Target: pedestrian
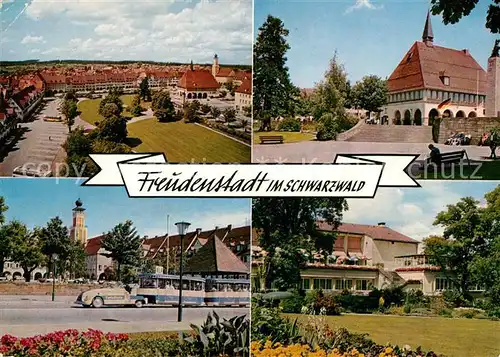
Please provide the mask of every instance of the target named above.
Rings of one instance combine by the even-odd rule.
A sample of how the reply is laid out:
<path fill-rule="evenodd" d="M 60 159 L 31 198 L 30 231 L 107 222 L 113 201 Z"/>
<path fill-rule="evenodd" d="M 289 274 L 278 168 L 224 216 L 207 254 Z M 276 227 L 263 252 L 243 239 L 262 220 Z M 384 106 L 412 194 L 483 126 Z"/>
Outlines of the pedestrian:
<path fill-rule="evenodd" d="M 50 135 L 49 137 L 49 141 L 51 141 L 52 140 Z"/>
<path fill-rule="evenodd" d="M 431 163 L 436 165 L 436 166 L 438 169 L 441 165 L 441 157 L 440 150 L 432 144 L 429 144 L 428 149 L 429 147 L 430 153 L 430 159 Z"/>

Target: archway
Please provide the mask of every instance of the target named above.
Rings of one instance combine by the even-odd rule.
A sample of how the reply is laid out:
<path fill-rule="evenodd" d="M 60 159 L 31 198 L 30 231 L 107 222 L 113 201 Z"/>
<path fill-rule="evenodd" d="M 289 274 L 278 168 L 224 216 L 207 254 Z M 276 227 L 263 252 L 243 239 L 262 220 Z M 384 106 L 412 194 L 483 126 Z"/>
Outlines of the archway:
<path fill-rule="evenodd" d="M 451 110 L 448 109 L 444 111 L 443 114 L 443 118 L 453 118 L 453 114 Z"/>
<path fill-rule="evenodd" d="M 2 276 L 6 278 L 8 280 L 10 280 L 12 275 L 11 272 L 7 271 L 4 271 Z"/>
<path fill-rule="evenodd" d="M 419 108 L 415 111 L 414 118 L 414 124 L 419 126 L 422 125 L 422 113 Z"/>
<path fill-rule="evenodd" d="M 106 275 L 105 273 L 101 273 L 99 276 L 99 279 L 97 280 L 102 281 L 108 280 L 106 279 Z"/>
<path fill-rule="evenodd" d="M 38 280 L 42 279 L 42 273 L 38 272 L 36 274 L 35 272 L 34 279 L 34 280 Z"/>
<path fill-rule="evenodd" d="M 403 124 L 406 125 L 411 125 L 411 112 L 408 110 L 406 110 L 404 116 Z"/>
<path fill-rule="evenodd" d="M 456 117 L 459 118 L 465 118 L 465 113 L 461 110 L 457 112 Z"/>
<path fill-rule="evenodd" d="M 399 110 L 398 109 L 395 113 L 394 124 L 399 125 L 401 125 L 401 114 Z"/>
<path fill-rule="evenodd" d="M 207 97 L 207 93 L 203 93 L 203 99 L 206 99 Z"/>
<path fill-rule="evenodd" d="M 15 272 L 12 277 L 13 277 L 13 280 L 20 280 L 22 278 L 22 274 L 19 272 Z"/>
<path fill-rule="evenodd" d="M 202 93 L 198 93 L 198 99 L 202 99 L 203 95 Z"/>
<path fill-rule="evenodd" d="M 187 94 L 187 99 L 191 99 L 192 98 L 192 94 L 190 93 Z"/>
<path fill-rule="evenodd" d="M 470 118 L 475 118 L 477 117 L 477 113 L 475 111 L 471 111 L 468 116 Z"/>
<path fill-rule="evenodd" d="M 428 125 L 433 125 L 434 120 L 439 117 L 439 113 L 437 109 L 432 109 L 429 113 L 429 118 Z"/>

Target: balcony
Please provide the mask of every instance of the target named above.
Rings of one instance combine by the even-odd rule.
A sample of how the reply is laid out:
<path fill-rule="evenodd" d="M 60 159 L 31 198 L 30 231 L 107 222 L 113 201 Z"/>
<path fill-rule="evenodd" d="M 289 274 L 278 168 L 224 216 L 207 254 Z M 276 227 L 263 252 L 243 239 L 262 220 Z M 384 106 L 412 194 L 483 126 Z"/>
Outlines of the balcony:
<path fill-rule="evenodd" d="M 417 255 L 399 256 L 394 258 L 395 265 L 396 271 L 413 270 L 439 270 L 439 267 L 435 266 L 430 263 L 429 257 L 422 254 Z"/>

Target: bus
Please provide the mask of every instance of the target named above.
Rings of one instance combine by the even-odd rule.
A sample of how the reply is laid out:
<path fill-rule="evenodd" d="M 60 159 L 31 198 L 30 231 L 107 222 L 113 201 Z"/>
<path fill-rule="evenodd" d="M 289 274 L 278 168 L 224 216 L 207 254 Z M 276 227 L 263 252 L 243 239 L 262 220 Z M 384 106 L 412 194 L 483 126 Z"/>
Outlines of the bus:
<path fill-rule="evenodd" d="M 250 279 L 238 279 L 216 278 L 206 278 L 205 304 L 208 306 L 240 306 L 242 307 L 250 305 Z"/>

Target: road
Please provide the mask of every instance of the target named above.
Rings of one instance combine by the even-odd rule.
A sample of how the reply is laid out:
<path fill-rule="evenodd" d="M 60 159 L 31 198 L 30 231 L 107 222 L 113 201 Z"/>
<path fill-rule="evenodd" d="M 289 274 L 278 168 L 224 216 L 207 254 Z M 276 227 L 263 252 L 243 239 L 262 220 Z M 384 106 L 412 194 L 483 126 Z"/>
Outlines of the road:
<path fill-rule="evenodd" d="M 249 308 L 183 308 L 183 323 L 177 323 L 177 307 L 162 307 L 158 306 L 138 308 L 133 307 L 125 308 L 113 308 L 105 307 L 100 309 L 84 308 L 69 304 L 69 298 L 60 299 L 54 303 L 49 301 L 50 297 L 32 301 L 16 300 L 10 300 L 4 297 L 0 301 L 0 335 L 7 334 L 23 337 L 46 333 L 57 330 L 75 328 L 81 330 L 86 330 L 90 328 L 97 329 L 107 332 L 135 332 L 188 330 L 190 323 L 201 324 L 209 313 L 214 309 L 219 316 L 227 318 L 234 316 L 249 314 Z"/>

